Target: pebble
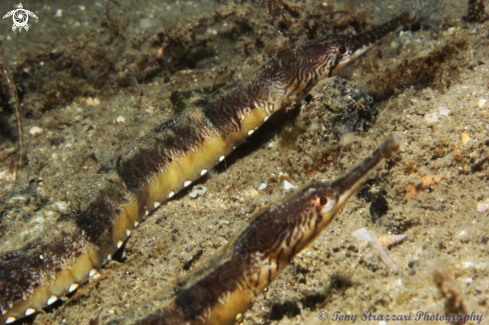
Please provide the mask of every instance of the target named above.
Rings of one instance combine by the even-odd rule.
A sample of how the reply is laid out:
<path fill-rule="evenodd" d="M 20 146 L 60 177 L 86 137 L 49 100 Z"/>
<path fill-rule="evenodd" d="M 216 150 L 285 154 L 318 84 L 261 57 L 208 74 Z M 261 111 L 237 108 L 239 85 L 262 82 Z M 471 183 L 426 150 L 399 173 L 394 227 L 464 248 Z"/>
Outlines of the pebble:
<path fill-rule="evenodd" d="M 446 116 L 448 116 L 450 114 L 451 110 L 445 107 L 441 106 L 440 106 L 439 110 L 441 115 Z"/>
<path fill-rule="evenodd" d="M 477 205 L 477 211 L 481 213 L 485 212 L 489 210 L 489 200 L 485 200 L 487 201 L 480 201 Z"/>
<path fill-rule="evenodd" d="M 296 188 L 296 186 L 292 185 L 292 184 L 285 180 L 284 183 L 284 187 L 286 190 L 290 190 Z"/>
<path fill-rule="evenodd" d="M 266 183 L 262 183 L 258 188 L 259 191 L 261 191 L 265 189 L 266 189 L 267 185 Z"/>
<path fill-rule="evenodd" d="M 485 99 L 479 99 L 478 104 L 479 108 L 483 108 L 487 102 L 487 100 Z"/>
<path fill-rule="evenodd" d="M 44 132 L 44 130 L 42 128 L 35 126 L 31 128 L 29 132 L 32 135 L 40 134 Z"/>
<path fill-rule="evenodd" d="M 197 185 L 193 187 L 191 193 L 190 191 L 189 195 L 191 198 L 196 198 L 206 193 L 207 191 L 207 190 L 204 186 L 200 185 Z"/>
<path fill-rule="evenodd" d="M 89 97 L 85 100 L 87 105 L 92 106 L 96 106 L 100 105 L 100 100 L 96 98 L 95 99 L 91 97 Z"/>
<path fill-rule="evenodd" d="M 123 123 L 125 122 L 125 118 L 122 116 L 118 116 L 115 121 L 118 123 Z"/>
<path fill-rule="evenodd" d="M 54 17 L 62 17 L 63 15 L 63 10 L 61 9 L 57 9 L 55 14 Z"/>
<path fill-rule="evenodd" d="M 471 140 L 470 136 L 466 133 L 465 132 L 460 135 L 462 143 L 465 145 Z"/>

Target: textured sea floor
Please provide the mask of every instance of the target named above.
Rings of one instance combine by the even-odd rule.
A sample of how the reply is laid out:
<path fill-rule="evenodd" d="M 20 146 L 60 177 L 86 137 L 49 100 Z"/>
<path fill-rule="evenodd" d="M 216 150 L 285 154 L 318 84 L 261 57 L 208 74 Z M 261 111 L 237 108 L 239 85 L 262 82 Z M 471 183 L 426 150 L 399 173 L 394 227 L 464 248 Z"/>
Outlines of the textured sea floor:
<path fill-rule="evenodd" d="M 351 65 L 341 78 L 325 80 L 314 87 L 308 100 L 274 117 L 213 171 L 147 217 L 133 233 L 125 245 L 125 258 L 104 265 L 99 279 L 80 288 L 69 301 L 34 317 L 34 324 L 101 324 L 176 286 L 178 281 L 204 263 L 249 221 L 255 211 L 288 195 L 284 181 L 298 187 L 316 180 L 337 178 L 352 168 L 378 146 L 389 133 L 397 133 L 401 138 L 400 152 L 367 180 L 362 196 L 351 198 L 332 224 L 260 295 L 254 305 L 237 318 L 236 324 L 347 324 L 333 319 L 335 315 L 358 315 L 357 324 L 385 324 L 379 320 L 361 321 L 364 312 L 374 315 L 411 315 L 411 321 L 395 321 L 396 324 L 442 324 L 446 321 L 415 321 L 418 312 L 437 314 L 472 314 L 485 317 L 481 324 L 489 322 L 489 141 L 487 135 L 489 128 L 489 22 L 466 24 L 462 19 L 468 3 L 449 0 L 428 2 L 408 1 L 348 1 L 352 12 L 366 11 L 369 24 L 384 22 L 409 6 L 418 9 L 420 27 L 395 35 Z M 89 88 L 65 103 L 48 106 L 49 95 L 36 107 L 35 92 L 23 94 L 27 104 L 22 107 L 28 165 L 21 170 L 16 183 L 13 176 L 18 140 L 14 115 L 6 115 L 0 146 L 0 253 L 4 254 L 53 235 L 62 225 L 61 217 L 73 211 L 121 155 L 155 127 L 176 114 L 170 94 L 210 86 L 223 74 L 232 81 L 256 68 L 280 48 L 289 44 L 288 33 L 273 27 L 263 31 L 269 44 L 253 40 L 259 35 L 252 27 L 244 28 L 234 21 L 223 21 L 201 31 L 210 54 L 200 57 L 193 66 L 179 69 L 127 83 L 130 78 L 103 80 L 106 93 Z M 308 7 L 310 2 L 270 2 L 269 6 L 248 2 L 188 2 L 86 3 L 42 2 L 23 6 L 39 15 L 28 32 L 11 32 L 10 21 L 1 20 L 3 63 L 13 68 L 31 56 L 35 66 L 55 53 L 57 48 L 78 42 L 90 31 L 103 32 L 103 11 L 106 6 L 127 16 L 126 40 L 144 42 L 166 25 L 202 21 L 216 10 L 255 13 L 249 24 L 265 24 L 285 4 L 291 8 Z M 351 236 L 362 226 L 379 236 L 407 234 L 407 240 L 385 250 L 399 271 L 394 273 L 383 263 L 374 247 Z M 364 92 L 373 96 L 377 115 L 373 121 L 350 125 L 341 107 L 361 107 Z M 372 216 L 372 209 L 388 206 L 384 214 Z M 2 1 L 0 12 L 6 12 L 15 7 Z M 109 55 L 139 55 L 126 49 Z M 157 45 L 147 52 L 159 60 Z M 58 76 L 55 87 L 71 82 Z M 329 313 L 326 322 L 318 318 L 319 312 Z M 15 77 L 28 78 L 32 71 Z M 143 62 L 150 67 L 151 55 Z M 69 75 L 75 79 L 75 65 Z M 47 73 L 45 83 L 51 82 Z"/>

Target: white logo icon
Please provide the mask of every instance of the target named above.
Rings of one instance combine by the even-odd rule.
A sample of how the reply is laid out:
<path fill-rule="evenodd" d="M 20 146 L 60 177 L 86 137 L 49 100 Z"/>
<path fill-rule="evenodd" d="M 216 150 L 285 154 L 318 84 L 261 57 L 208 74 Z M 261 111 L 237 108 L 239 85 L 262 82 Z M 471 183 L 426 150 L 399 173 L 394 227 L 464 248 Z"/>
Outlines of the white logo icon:
<path fill-rule="evenodd" d="M 23 27 L 27 32 L 29 29 L 28 20 L 28 16 L 38 19 L 38 17 L 32 12 L 28 10 L 23 9 L 23 7 L 22 3 L 19 3 L 18 8 L 9 12 L 3 16 L 3 19 L 13 16 L 13 21 L 12 30 L 15 31 L 18 27 L 20 32 L 21 31 Z"/>

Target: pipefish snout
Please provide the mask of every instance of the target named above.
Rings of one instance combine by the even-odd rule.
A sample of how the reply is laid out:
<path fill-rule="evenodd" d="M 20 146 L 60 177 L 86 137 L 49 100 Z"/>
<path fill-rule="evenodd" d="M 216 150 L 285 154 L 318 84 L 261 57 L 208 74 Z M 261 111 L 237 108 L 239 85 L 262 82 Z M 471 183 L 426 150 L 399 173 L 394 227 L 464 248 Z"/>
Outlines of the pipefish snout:
<path fill-rule="evenodd" d="M 187 109 L 177 117 L 162 124 L 117 162 L 117 170 L 109 172 L 96 186 L 97 190 L 79 195 L 86 198 L 79 212 L 57 228 L 27 248 L 0 257 L 0 324 L 9 323 L 33 314 L 57 301 L 68 293 L 73 292 L 83 283 L 99 274 L 100 269 L 124 243 L 141 221 L 164 202 L 202 176 L 220 162 L 267 121 L 272 114 L 293 102 L 306 93 L 320 80 L 340 73 L 349 64 L 387 36 L 411 25 L 416 17 L 416 10 L 407 10 L 396 18 L 362 34 L 354 35 L 332 35 L 282 51 L 258 69 L 249 77 L 227 89 L 223 89 Z M 219 319 L 230 320 L 236 311 L 247 304 L 253 290 L 258 291 L 267 281 L 259 271 L 245 277 L 249 293 L 242 296 L 233 293 L 226 284 L 228 280 L 242 287 L 242 282 L 216 275 L 225 290 L 210 296 L 209 301 L 217 297 L 227 304 L 216 313 L 217 304 L 212 306 L 212 315 L 221 315 L 217 319 L 205 314 L 200 300 L 193 294 L 187 297 L 184 290 L 174 302 L 181 302 L 180 309 L 171 309 L 182 314 L 180 319 L 202 320 L 208 323 L 219 323 Z M 351 176 L 329 189 L 339 191 L 319 199 L 314 208 L 303 210 L 312 215 L 299 218 L 305 228 L 326 226 L 354 187 Z M 282 241 L 277 241 L 269 248 L 271 256 L 277 255 L 273 263 L 267 268 L 270 280 L 302 246 L 313 238 L 314 234 L 294 227 L 290 232 L 280 232 L 288 244 L 303 236 L 295 245 L 285 248 Z M 265 262 L 259 241 L 253 241 L 243 234 L 240 243 L 232 249 L 243 265 L 233 264 L 238 270 L 227 274 L 239 274 L 244 271 L 251 272 L 258 265 L 252 261 Z M 314 204 L 306 199 L 325 186 L 318 184 L 293 198 L 306 200 L 299 204 L 286 205 L 291 211 L 282 212 L 291 216 L 294 207 Z M 274 227 L 273 221 L 266 215 L 255 220 L 257 235 L 265 236 L 267 226 Z M 273 206 L 268 212 L 274 215 L 283 210 L 281 206 Z M 349 182 L 351 187 L 345 192 L 338 186 Z M 203 286 L 202 295 L 211 295 Z M 238 268 L 250 266 L 246 270 Z M 195 293 L 200 287 L 194 287 Z"/>
<path fill-rule="evenodd" d="M 359 165 L 346 175 L 334 181 L 326 183 L 318 182 L 306 186 L 288 198 L 273 205 L 253 217 L 249 223 L 218 255 L 192 275 L 181 282 L 183 289 L 168 306 L 157 308 L 158 298 L 120 319 L 116 320 L 108 324 L 136 324 L 140 325 L 165 324 L 232 324 L 237 314 L 243 312 L 254 300 L 287 266 L 296 255 L 305 248 L 329 225 L 351 195 L 355 193 L 369 173 L 397 151 L 400 141 L 398 135 L 390 135 L 385 142 Z"/>

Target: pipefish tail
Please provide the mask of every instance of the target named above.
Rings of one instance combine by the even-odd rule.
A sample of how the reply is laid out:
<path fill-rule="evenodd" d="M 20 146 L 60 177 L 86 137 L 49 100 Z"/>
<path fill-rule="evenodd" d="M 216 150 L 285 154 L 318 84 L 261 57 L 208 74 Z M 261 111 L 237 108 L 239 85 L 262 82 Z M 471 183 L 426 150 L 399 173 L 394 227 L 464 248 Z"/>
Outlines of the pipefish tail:
<path fill-rule="evenodd" d="M 333 35 L 282 51 L 244 80 L 203 100 L 173 119 L 162 124 L 118 162 L 117 171 L 110 172 L 95 185 L 96 189 L 85 195 L 79 212 L 50 233 L 42 242 L 0 257 L 0 324 L 13 322 L 23 317 L 28 316 L 55 302 L 61 297 L 76 290 L 83 282 L 98 275 L 98 271 L 124 243 L 143 218 L 216 165 L 262 125 L 278 110 L 296 100 L 306 93 L 321 79 L 338 74 L 351 62 L 387 36 L 412 24 L 417 16 L 415 10 L 409 10 L 390 21 L 362 34 L 354 35 Z"/>
<path fill-rule="evenodd" d="M 158 306 L 162 299 L 157 298 L 122 318 L 108 323 L 112 325 L 129 324 L 145 325 L 202 324 L 232 324 L 237 314 L 243 312 L 253 301 L 286 267 L 297 254 L 304 249 L 329 225 L 351 195 L 356 192 L 370 172 L 395 153 L 399 145 L 399 137 L 391 134 L 384 143 L 358 166 L 346 175 L 334 181 L 326 183 L 313 183 L 303 188 L 288 198 L 273 205 L 253 217 L 249 224 L 216 256 L 199 270 L 181 282 L 183 289 L 167 307 Z"/>

